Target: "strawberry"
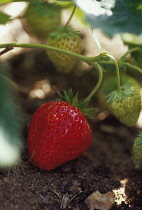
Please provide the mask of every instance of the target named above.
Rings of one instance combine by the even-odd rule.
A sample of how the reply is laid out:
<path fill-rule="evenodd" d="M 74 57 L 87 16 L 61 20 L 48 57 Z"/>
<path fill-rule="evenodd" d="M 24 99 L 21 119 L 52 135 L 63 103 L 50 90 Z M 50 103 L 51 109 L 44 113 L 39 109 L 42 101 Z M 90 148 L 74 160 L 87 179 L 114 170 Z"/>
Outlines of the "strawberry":
<path fill-rule="evenodd" d="M 102 109 L 107 109 L 108 111 L 107 100 L 107 95 L 109 95 L 112 91 L 117 90 L 117 77 L 113 75 L 106 77 L 101 86 L 98 92 L 97 96 L 100 107 L 102 107 Z M 129 82 L 135 86 L 135 87 L 140 88 L 140 86 L 138 82 L 132 77 L 125 74 L 121 74 L 121 85 L 124 85 Z"/>
<path fill-rule="evenodd" d="M 65 27 L 59 28 L 54 32 L 49 35 L 47 42 L 49 46 L 60 48 L 65 50 L 70 51 L 74 53 L 80 54 L 82 50 L 82 41 L 77 32 L 72 30 L 71 30 L 70 26 Z M 52 51 L 47 51 L 48 56 L 51 61 L 59 72 L 67 73 L 71 72 L 73 68 L 77 62 L 77 59 L 72 57 L 58 52 Z"/>
<path fill-rule="evenodd" d="M 76 107 L 67 102 L 63 101 L 51 101 L 53 102 L 48 102 L 39 107 L 32 117 L 29 128 L 28 141 L 28 149 L 30 158 L 34 165 L 40 167 L 41 169 L 49 171 L 63 164 L 68 161 L 72 160 L 77 157 L 81 154 L 87 149 L 91 142 L 92 138 L 92 132 L 87 120 L 84 116 L 82 112 Z"/>
<path fill-rule="evenodd" d="M 118 90 L 111 92 L 108 96 L 108 101 L 107 101 L 109 109 L 116 118 L 123 123 L 128 126 L 134 126 L 138 119 L 141 109 L 141 103 L 140 88 L 136 85 L 133 83 L 129 82 L 122 86 L 121 87 L 119 92 Z"/>
<path fill-rule="evenodd" d="M 61 21 L 61 11 L 59 6 L 55 4 L 48 3 L 43 1 L 31 1 L 29 4 L 29 5 L 26 12 L 25 17 L 29 26 L 30 26 L 32 31 L 37 35 L 37 37 L 45 39 L 47 38 L 48 34 L 49 33 L 55 30 L 59 25 Z"/>
<path fill-rule="evenodd" d="M 136 160 L 141 160 L 142 162 L 142 131 L 134 141 L 133 148 L 133 158 Z"/>

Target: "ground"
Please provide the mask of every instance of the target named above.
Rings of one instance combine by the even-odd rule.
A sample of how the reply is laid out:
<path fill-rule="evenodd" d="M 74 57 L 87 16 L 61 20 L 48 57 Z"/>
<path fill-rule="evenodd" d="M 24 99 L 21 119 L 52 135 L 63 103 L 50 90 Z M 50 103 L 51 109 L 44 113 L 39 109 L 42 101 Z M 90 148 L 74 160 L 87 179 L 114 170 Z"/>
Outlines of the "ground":
<path fill-rule="evenodd" d="M 103 194 L 112 191 L 116 197 L 115 205 L 110 209 L 115 210 L 142 210 L 142 170 L 138 163 L 134 162 L 132 156 L 132 148 L 133 142 L 138 133 L 138 128 L 134 127 L 130 128 L 123 125 L 119 122 L 111 115 L 99 112 L 104 115 L 98 115 L 95 120 L 89 121 L 93 131 L 93 139 L 91 144 L 87 151 L 79 157 L 51 171 L 43 171 L 32 165 L 28 157 L 27 146 L 28 124 L 32 115 L 39 105 L 43 103 L 57 98 L 56 92 L 63 88 L 73 87 L 73 91 L 78 91 L 81 98 L 85 97 L 89 92 L 96 81 L 95 74 L 92 80 L 92 71 L 86 73 L 78 77 L 71 75 L 64 75 L 57 73 L 52 64 L 47 59 L 43 59 L 47 56 L 44 51 L 32 50 L 15 56 L 8 61 L 11 74 L 14 81 L 19 84 L 17 93 L 15 93 L 19 103 L 24 121 L 23 130 L 24 144 L 25 146 L 22 155 L 22 160 L 9 170 L 5 169 L 0 169 L 0 210 L 14 210 L 18 209 L 27 210 L 57 210 L 61 209 L 82 210 L 87 210 L 89 209 L 85 202 L 86 198 L 94 192 L 98 191 Z M 90 105 L 98 106 L 95 96 Z M 48 87 L 45 92 L 44 85 Z M 28 58 L 31 62 L 26 62 Z"/>

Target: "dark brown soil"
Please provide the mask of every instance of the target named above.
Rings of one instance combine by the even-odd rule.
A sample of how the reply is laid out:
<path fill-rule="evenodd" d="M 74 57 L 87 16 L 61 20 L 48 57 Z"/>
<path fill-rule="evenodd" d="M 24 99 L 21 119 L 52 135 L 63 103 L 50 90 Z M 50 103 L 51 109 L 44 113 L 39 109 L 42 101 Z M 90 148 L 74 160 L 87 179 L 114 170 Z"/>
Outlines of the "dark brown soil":
<path fill-rule="evenodd" d="M 51 86 L 51 92 L 43 99 L 29 99 L 27 92 L 21 92 L 22 88 L 18 93 L 18 99 L 23 112 L 24 123 L 23 134 L 25 141 L 25 149 L 22 155 L 22 161 L 8 170 L 4 169 L 0 169 L 0 210 L 14 210 L 18 209 L 27 210 L 57 210 L 61 209 L 82 210 L 89 210 L 84 200 L 94 192 L 98 191 L 101 193 L 105 193 L 121 187 L 121 181 L 126 180 L 125 192 L 126 196 L 125 200 L 119 206 L 117 202 L 111 210 L 142 210 L 142 169 L 138 168 L 132 159 L 132 147 L 133 141 L 139 130 L 135 127 L 129 128 L 123 125 L 110 115 L 103 120 L 90 121 L 93 132 L 93 139 L 92 143 L 86 152 L 76 159 L 65 164 L 50 172 L 40 170 L 40 169 L 32 165 L 28 158 L 27 151 L 26 140 L 28 131 L 27 126 L 31 116 L 38 106 L 46 101 L 54 99 L 57 97 L 54 93 L 58 90 L 72 86 L 74 91 L 79 91 L 81 97 L 85 97 L 92 87 L 93 81 L 91 71 L 80 78 L 70 75 L 66 76 L 57 74 L 51 63 L 44 59 L 45 53 L 40 51 L 35 53 L 31 51 L 30 52 L 19 55 L 9 61 L 11 74 L 14 80 L 22 87 L 26 88 L 30 91 L 33 87 L 36 81 L 44 79 L 49 79 Z M 93 104 L 97 104 L 95 97 L 92 101 Z M 30 62 L 25 61 L 30 54 Z M 31 59 L 36 60 L 34 64 Z"/>

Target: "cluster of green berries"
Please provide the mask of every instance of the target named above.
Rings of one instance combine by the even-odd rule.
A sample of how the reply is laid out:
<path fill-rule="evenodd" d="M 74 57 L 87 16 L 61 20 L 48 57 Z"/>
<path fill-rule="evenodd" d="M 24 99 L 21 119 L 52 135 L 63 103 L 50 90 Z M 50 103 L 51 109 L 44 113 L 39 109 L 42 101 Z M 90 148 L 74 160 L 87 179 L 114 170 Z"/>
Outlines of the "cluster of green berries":
<path fill-rule="evenodd" d="M 60 27 L 61 21 L 61 8 L 57 4 L 33 0 L 33 1 L 30 2 L 27 10 L 25 16 L 28 24 L 31 28 L 34 33 L 35 34 L 41 39 L 47 40 L 47 44 L 50 46 L 58 48 L 80 54 L 82 51 L 82 40 L 79 35 L 77 31 L 72 30 L 71 27 L 67 26 Z M 57 71 L 64 73 L 70 73 L 73 69 L 77 62 L 77 59 L 67 55 L 58 52 L 52 51 L 47 51 L 48 56 L 51 61 L 55 67 Z"/>

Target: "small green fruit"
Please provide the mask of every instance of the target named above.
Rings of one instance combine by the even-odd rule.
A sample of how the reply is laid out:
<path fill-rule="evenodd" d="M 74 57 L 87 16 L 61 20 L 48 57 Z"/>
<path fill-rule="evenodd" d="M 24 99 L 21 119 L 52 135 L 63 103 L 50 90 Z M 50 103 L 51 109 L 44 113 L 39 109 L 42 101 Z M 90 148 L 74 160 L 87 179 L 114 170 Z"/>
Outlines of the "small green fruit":
<path fill-rule="evenodd" d="M 138 160 L 142 161 L 142 131 L 134 141 L 133 148 L 133 158 L 136 160 Z"/>
<path fill-rule="evenodd" d="M 112 91 L 117 90 L 117 77 L 113 75 L 111 76 L 106 77 L 101 86 L 98 92 L 97 96 L 99 104 L 99 106 L 103 109 L 108 110 L 107 99 L 107 97 Z M 121 74 L 121 84 L 122 86 L 129 82 L 132 83 L 136 88 L 136 85 L 139 89 L 140 87 L 140 86 L 138 82 L 132 77 L 125 74 Z"/>
<path fill-rule="evenodd" d="M 58 28 L 55 32 L 51 33 L 47 41 L 48 45 L 54 47 L 62 49 L 73 52 L 74 53 L 80 54 L 82 50 L 82 41 L 80 37 L 76 31 L 73 31 L 69 26 L 67 27 Z M 53 51 L 47 51 L 48 56 L 51 61 L 59 72 L 66 73 L 67 73 L 71 72 L 73 68 L 76 64 L 77 63 L 77 59 L 73 57 L 66 55 L 65 54 Z"/>
<path fill-rule="evenodd" d="M 108 102 L 108 107 L 111 113 L 121 122 L 127 126 L 134 126 L 138 120 L 141 109 L 141 101 L 140 88 L 139 88 L 130 82 L 131 83 L 127 83 L 119 89 L 121 90 L 119 91 L 114 91 L 108 95 L 108 99 L 107 104 Z"/>
<path fill-rule="evenodd" d="M 59 6 L 54 4 L 50 4 L 46 2 L 40 1 L 31 1 L 26 12 L 25 17 L 29 26 L 30 26 L 31 30 L 35 33 L 37 37 L 41 38 L 46 39 L 49 33 L 55 30 L 59 25 L 61 21 L 61 10 Z"/>

